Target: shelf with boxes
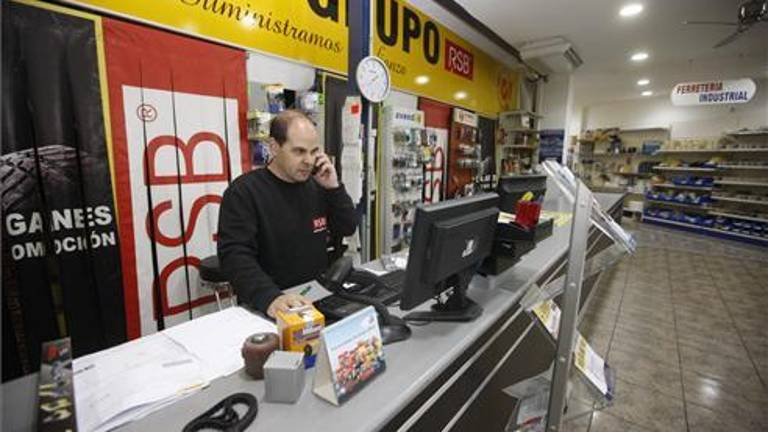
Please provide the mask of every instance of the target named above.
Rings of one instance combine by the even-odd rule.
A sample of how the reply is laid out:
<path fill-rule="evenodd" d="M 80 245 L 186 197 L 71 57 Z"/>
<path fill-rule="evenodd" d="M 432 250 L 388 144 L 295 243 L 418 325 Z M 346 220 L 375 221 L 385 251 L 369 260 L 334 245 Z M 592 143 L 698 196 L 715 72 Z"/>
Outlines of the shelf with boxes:
<path fill-rule="evenodd" d="M 657 153 L 666 156 L 665 160 L 653 169 L 657 174 L 651 179 L 652 189 L 646 196 L 648 205 L 643 216 L 644 221 L 711 234 L 768 245 L 768 143 L 764 139 L 768 134 L 764 132 L 739 131 L 738 133 L 726 133 L 717 139 L 672 140 Z"/>
<path fill-rule="evenodd" d="M 532 169 L 538 162 L 539 144 L 540 140 L 538 127 L 539 121 L 543 116 L 529 110 L 514 110 L 500 113 L 496 149 L 497 172 L 503 175 L 512 174 L 516 175 L 530 173 Z"/>
<path fill-rule="evenodd" d="M 642 213 L 644 206 L 644 196 L 649 188 L 649 180 L 653 175 L 653 167 L 659 164 L 664 156 L 656 153 L 669 140 L 669 129 L 662 127 L 627 129 L 614 128 L 593 130 L 585 132 L 578 141 L 577 163 L 575 169 L 588 186 L 597 191 L 612 190 L 630 193 L 626 201 L 625 212 Z"/>

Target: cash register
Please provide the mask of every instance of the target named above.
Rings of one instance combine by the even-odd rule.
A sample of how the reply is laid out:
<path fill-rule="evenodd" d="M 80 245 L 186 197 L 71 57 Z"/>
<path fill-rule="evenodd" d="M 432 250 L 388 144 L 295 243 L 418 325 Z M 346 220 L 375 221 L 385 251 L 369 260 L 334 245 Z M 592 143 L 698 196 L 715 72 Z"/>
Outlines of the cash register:
<path fill-rule="evenodd" d="M 511 221 L 500 220 L 497 226 L 494 238 L 492 253 L 484 262 L 479 272 L 484 275 L 498 275 L 515 265 L 524 255 L 533 250 L 538 242 L 552 235 L 554 225 L 552 218 L 540 218 L 535 227 L 530 229 Z M 547 175 L 508 175 L 500 177 L 496 192 L 499 196 L 499 208 L 502 212 L 511 214 L 515 212 L 517 203 L 527 194 L 531 196 L 532 201 L 541 201 L 546 193 Z"/>

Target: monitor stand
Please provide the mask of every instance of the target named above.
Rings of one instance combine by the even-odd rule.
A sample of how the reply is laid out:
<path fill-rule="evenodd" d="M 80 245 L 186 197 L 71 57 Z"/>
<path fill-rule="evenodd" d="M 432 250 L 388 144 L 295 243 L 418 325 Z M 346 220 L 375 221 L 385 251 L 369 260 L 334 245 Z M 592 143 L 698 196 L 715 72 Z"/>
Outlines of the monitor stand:
<path fill-rule="evenodd" d="M 438 302 L 432 305 L 431 311 L 418 311 L 407 314 L 404 318 L 405 321 L 436 321 L 465 322 L 472 321 L 481 315 L 483 308 L 466 296 L 469 283 L 477 270 L 473 267 L 456 274 L 440 285 L 439 293 L 448 289 L 453 289 L 445 302 Z"/>

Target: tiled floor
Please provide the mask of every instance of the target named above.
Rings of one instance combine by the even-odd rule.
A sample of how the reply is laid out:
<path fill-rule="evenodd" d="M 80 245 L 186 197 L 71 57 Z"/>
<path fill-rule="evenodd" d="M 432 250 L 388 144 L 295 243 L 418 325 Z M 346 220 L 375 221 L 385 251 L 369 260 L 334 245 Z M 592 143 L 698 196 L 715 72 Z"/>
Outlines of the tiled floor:
<path fill-rule="evenodd" d="M 613 406 L 567 424 L 565 429 L 571 431 L 672 431 L 713 432 L 768 431 L 768 250 L 723 240 L 631 222 L 625 225 L 636 233 L 639 245 L 636 255 L 625 258 L 603 278 L 599 290 L 589 305 L 579 329 L 616 370 L 618 379 L 616 400 Z"/>

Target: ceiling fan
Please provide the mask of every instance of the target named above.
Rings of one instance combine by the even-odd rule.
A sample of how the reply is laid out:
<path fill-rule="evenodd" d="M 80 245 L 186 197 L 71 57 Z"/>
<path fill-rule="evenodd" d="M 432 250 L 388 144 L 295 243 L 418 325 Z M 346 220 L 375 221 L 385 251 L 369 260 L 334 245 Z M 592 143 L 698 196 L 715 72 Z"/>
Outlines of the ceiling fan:
<path fill-rule="evenodd" d="M 719 48 L 732 42 L 754 25 L 763 22 L 768 22 L 768 0 L 752 0 L 739 5 L 737 22 L 713 21 L 691 21 L 689 20 L 683 21 L 683 24 L 690 25 L 719 25 L 736 26 L 736 30 L 730 35 L 716 44 L 713 48 Z"/>

